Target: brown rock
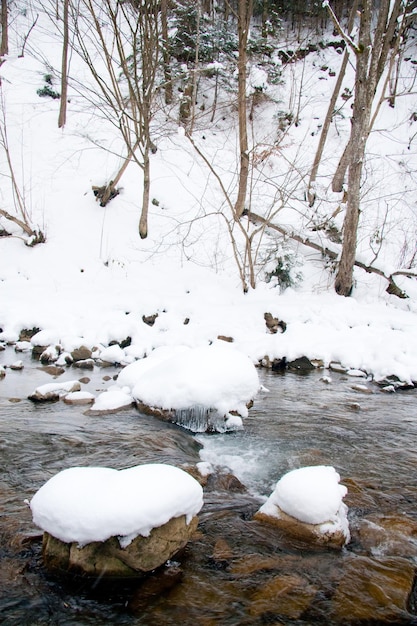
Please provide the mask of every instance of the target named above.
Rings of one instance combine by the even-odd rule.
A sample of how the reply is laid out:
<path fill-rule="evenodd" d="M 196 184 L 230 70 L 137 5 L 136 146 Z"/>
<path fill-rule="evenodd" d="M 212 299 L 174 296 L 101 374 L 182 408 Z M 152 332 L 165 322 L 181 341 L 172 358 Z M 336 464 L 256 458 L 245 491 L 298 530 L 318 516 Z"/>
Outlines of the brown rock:
<path fill-rule="evenodd" d="M 409 560 L 397 557 L 374 559 L 353 555 L 344 560 L 345 565 L 343 574 L 333 597 L 332 617 L 342 624 L 355 622 L 384 623 L 388 624 L 406 616 L 409 597 L 413 587 L 415 568 Z"/>
<path fill-rule="evenodd" d="M 273 334 L 280 332 L 285 332 L 287 326 L 285 322 L 274 317 L 272 315 L 270 312 L 265 312 L 264 317 L 265 323 L 269 331 Z"/>
<path fill-rule="evenodd" d="M 86 359 L 81 359 L 73 362 L 73 367 L 79 368 L 82 369 L 88 369 L 90 370 L 94 369 L 94 360 L 90 358 Z"/>
<path fill-rule="evenodd" d="M 317 592 L 316 588 L 309 584 L 307 580 L 300 576 L 287 574 L 273 577 L 267 584 L 262 585 L 253 595 L 249 611 L 252 616 L 256 617 L 266 614 L 275 614 L 287 617 L 293 619 L 299 618 L 304 611 L 309 607 Z"/>
<path fill-rule="evenodd" d="M 83 360 L 90 359 L 92 355 L 92 352 L 88 347 L 84 346 L 80 346 L 80 347 L 76 349 L 71 352 L 71 356 L 74 362 Z"/>
<path fill-rule="evenodd" d="M 43 542 L 43 557 L 45 565 L 49 570 L 86 575 L 91 577 L 124 578 L 132 578 L 154 569 L 162 565 L 184 547 L 197 527 L 199 519 L 195 516 L 187 526 L 185 516 L 172 519 L 164 525 L 153 529 L 148 537 L 137 536 L 126 548 L 121 548 L 117 538 L 113 537 L 103 542 L 92 542 L 81 548 L 75 543 L 65 543 L 45 532 Z"/>
<path fill-rule="evenodd" d="M 148 577 L 144 581 L 135 592 L 128 604 L 129 610 L 133 613 L 138 614 L 144 611 L 153 600 L 166 593 L 180 582 L 183 576 L 183 572 L 179 566 L 172 566 L 160 569 L 152 575 Z"/>
<path fill-rule="evenodd" d="M 392 556 L 417 557 L 417 522 L 414 520 L 404 515 L 393 515 L 385 516 L 376 514 L 360 521 L 358 531 L 359 539 L 363 548 L 372 553 L 376 552 L 380 555 Z"/>
<path fill-rule="evenodd" d="M 330 529 L 325 532 L 321 531 L 322 524 L 313 525 L 301 521 L 287 514 L 278 507 L 276 507 L 277 511 L 277 516 L 268 515 L 262 512 L 258 511 L 254 514 L 254 519 L 258 521 L 267 523 L 277 527 L 282 532 L 298 540 L 311 544 L 324 546 L 334 548 L 342 548 L 346 542 L 346 538 L 342 530 L 338 529 L 334 531 Z"/>
<path fill-rule="evenodd" d="M 216 541 L 211 558 L 218 563 L 222 563 L 227 562 L 233 558 L 233 552 L 230 546 L 225 539 L 220 537 Z"/>
<path fill-rule="evenodd" d="M 47 366 L 39 367 L 38 369 L 54 377 L 58 377 L 59 376 L 65 372 L 65 369 L 62 367 L 54 365 L 45 365 Z"/>

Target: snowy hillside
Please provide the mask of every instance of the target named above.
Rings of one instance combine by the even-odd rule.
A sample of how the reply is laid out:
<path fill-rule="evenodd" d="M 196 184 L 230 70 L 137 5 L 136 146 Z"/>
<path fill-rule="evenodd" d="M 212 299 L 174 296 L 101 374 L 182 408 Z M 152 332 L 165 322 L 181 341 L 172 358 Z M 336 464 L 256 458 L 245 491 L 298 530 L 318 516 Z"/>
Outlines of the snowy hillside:
<path fill-rule="evenodd" d="M 191 137 L 179 122 L 180 93 L 177 88 L 173 105 L 165 106 L 160 93 L 150 133 L 156 149 L 151 156 L 151 195 L 148 238 L 138 238 L 143 179 L 141 168 L 132 161 L 120 181 L 120 193 L 103 208 L 95 199 L 91 186 L 107 185 L 121 167 L 125 150 L 114 115 L 104 106 L 91 73 L 76 49 L 71 52 L 67 120 L 64 129 L 58 129 L 59 99 L 37 94 L 47 86 L 59 92 L 62 45 L 61 24 L 48 16 L 40 3 L 13 6 L 8 54 L 0 67 L 1 86 L 0 207 L 0 228 L 5 231 L 0 240 L 0 341 L 17 341 L 21 329 L 41 328 L 47 345 L 58 344 L 66 351 L 83 344 L 103 347 L 130 337 L 137 358 L 162 345 L 201 346 L 225 335 L 257 364 L 263 357 L 321 359 L 326 367 L 332 360 L 381 378 L 394 374 L 405 382 L 417 381 L 417 286 L 414 278 L 398 275 L 395 282 L 409 296 L 403 300 L 386 292 L 387 279 L 355 267 L 355 287 L 350 299 L 334 294 L 334 273 L 344 216 L 343 193 L 331 193 L 331 178 L 349 135 L 354 69 L 349 63 L 314 190 L 317 199 L 311 208 L 306 200 L 307 183 L 327 107 L 341 63 L 343 48 L 325 45 L 293 62 L 283 63 L 280 52 L 308 46 L 312 33 L 297 41 L 287 30 L 276 43 L 273 55 L 252 57 L 248 66 L 248 120 L 251 167 L 247 209 L 259 217 L 244 215 L 239 224 L 231 220 L 229 201 L 235 202 L 238 180 L 238 123 L 236 111 L 237 76 L 232 63 L 202 69 Z M 417 53 L 411 46 L 402 60 L 395 109 L 384 100 L 368 142 L 363 184 L 357 260 L 388 275 L 398 270 L 413 270 L 417 236 L 416 187 L 417 103 L 414 91 Z M 44 234 L 46 242 L 29 247 L 30 237 L 3 213 L 19 216 L 11 172 L 14 176 L 33 229 Z M 248 237 L 257 287 L 243 294 L 242 278 L 248 271 Z M 286 323 L 286 332 L 271 334 L 263 321 L 266 311 Z M 334 33 L 316 35 L 321 42 L 334 41 Z M 158 314 L 152 327 L 144 323 L 141 317 Z M 96 71 L 105 71 L 95 50 Z M 325 258 L 317 247 L 334 252 Z M 300 242 L 307 238 L 316 248 Z"/>

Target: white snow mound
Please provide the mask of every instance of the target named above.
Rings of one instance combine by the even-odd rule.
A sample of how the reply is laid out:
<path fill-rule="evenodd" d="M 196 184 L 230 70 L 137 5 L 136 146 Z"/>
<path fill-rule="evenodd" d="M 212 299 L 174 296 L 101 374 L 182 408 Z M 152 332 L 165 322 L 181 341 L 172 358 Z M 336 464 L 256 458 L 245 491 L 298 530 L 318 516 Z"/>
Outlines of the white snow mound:
<path fill-rule="evenodd" d="M 310 466 L 291 471 L 284 475 L 277 483 L 274 491 L 260 510 L 270 515 L 270 504 L 275 505 L 289 515 L 305 523 L 318 525 L 329 521 L 335 522 L 345 510 L 343 499 L 347 492 L 347 488 L 339 483 L 340 477 L 333 466 Z"/>
<path fill-rule="evenodd" d="M 176 467 L 164 464 L 147 464 L 120 470 L 104 467 L 73 467 L 60 472 L 49 480 L 39 489 L 30 502 L 34 523 L 43 530 L 64 542 L 76 542 L 82 546 L 95 541 L 103 541 L 118 535 L 121 547 L 126 547 L 137 535 L 148 536 L 153 528 L 162 526 L 171 519 L 185 515 L 188 524 L 203 506 L 203 492 L 199 483 L 186 472 Z"/>
<path fill-rule="evenodd" d="M 221 414 L 226 415 L 234 409 L 243 417 L 247 416 L 247 403 L 255 397 L 260 387 L 257 371 L 249 357 L 223 342 L 195 348 L 180 346 L 176 349 L 157 349 L 147 358 L 127 366 L 120 374 L 117 384 L 129 386 L 135 399 L 151 406 L 155 406 L 165 409 L 184 409 L 196 406 L 200 406 L 217 410 Z"/>

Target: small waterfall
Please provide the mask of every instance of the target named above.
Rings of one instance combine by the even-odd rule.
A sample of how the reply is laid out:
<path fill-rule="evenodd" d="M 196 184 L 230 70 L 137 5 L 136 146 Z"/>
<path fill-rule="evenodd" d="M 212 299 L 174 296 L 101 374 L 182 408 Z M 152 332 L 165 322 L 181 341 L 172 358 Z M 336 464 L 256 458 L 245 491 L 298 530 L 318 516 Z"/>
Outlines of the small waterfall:
<path fill-rule="evenodd" d="M 212 432 L 224 433 L 229 430 L 226 424 L 226 417 L 218 412 L 216 409 L 210 408 L 200 405 L 195 405 L 188 408 L 175 410 L 175 415 L 172 421 L 178 425 L 195 433 Z"/>

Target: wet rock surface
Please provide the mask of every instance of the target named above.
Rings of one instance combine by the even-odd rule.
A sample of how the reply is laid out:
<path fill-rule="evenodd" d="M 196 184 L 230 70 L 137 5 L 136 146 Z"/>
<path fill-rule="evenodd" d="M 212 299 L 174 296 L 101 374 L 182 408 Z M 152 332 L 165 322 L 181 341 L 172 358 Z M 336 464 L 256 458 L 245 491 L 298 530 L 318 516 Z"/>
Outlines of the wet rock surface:
<path fill-rule="evenodd" d="M 103 542 L 94 542 L 81 547 L 74 543 L 69 544 L 61 541 L 48 533 L 44 533 L 42 553 L 45 566 L 50 570 L 61 573 L 70 573 L 97 578 L 131 578 L 158 568 L 185 547 L 197 527 L 198 520 L 195 516 L 188 525 L 184 515 L 170 520 L 167 524 L 153 529 L 148 537 L 139 536 L 135 539 L 125 548 L 121 548 L 117 538 L 113 537 Z"/>

